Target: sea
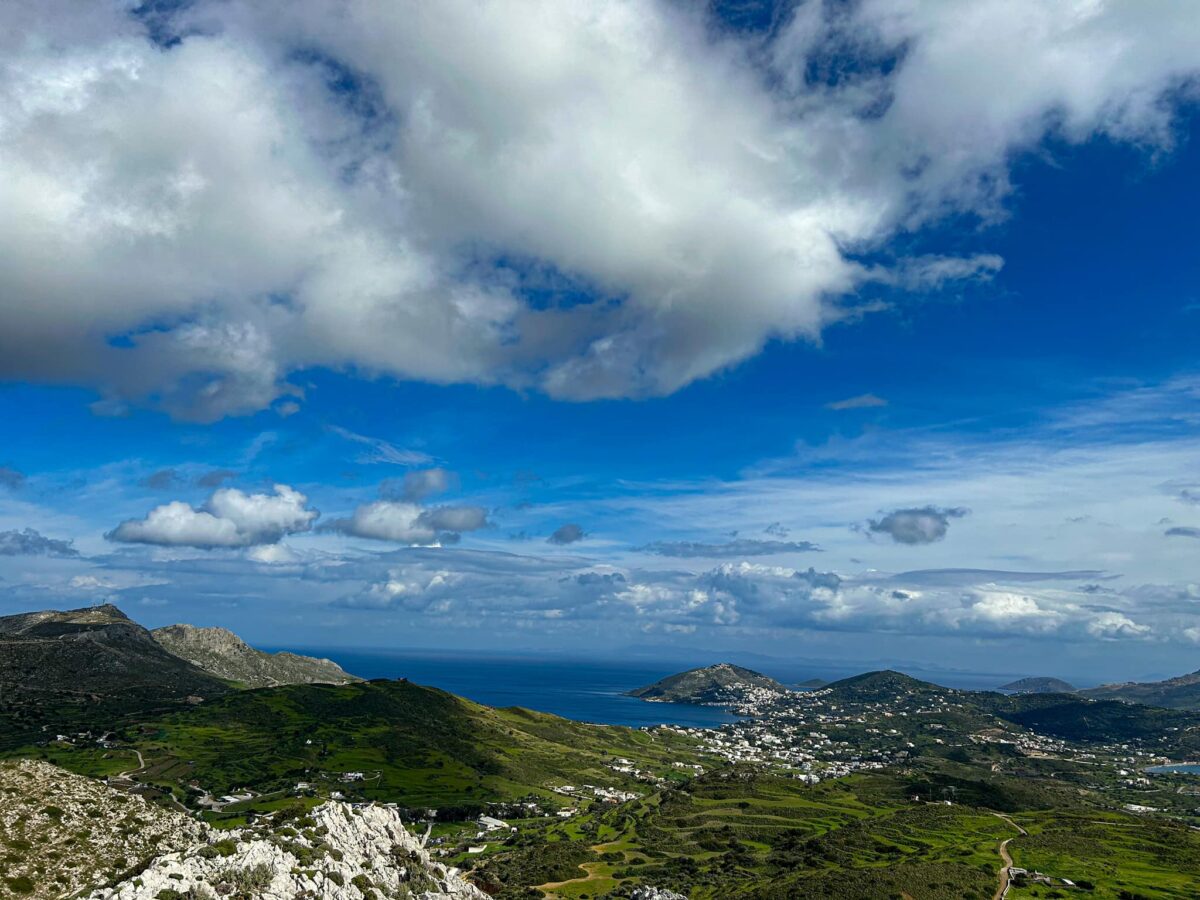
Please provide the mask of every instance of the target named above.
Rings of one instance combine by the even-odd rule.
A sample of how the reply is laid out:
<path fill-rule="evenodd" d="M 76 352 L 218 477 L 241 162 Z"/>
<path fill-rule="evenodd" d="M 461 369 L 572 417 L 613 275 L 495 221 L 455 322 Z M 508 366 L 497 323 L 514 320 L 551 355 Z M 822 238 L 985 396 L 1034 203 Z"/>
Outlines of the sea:
<path fill-rule="evenodd" d="M 1148 767 L 1145 771 L 1149 773 L 1168 774 L 1193 774 L 1200 775 L 1200 763 L 1177 763 L 1173 764 L 1159 765 Z"/>
<path fill-rule="evenodd" d="M 415 683 L 435 687 L 493 707 L 519 706 L 590 723 L 641 727 L 665 724 L 694 727 L 713 727 L 736 721 L 736 716 L 721 708 L 668 703 L 648 702 L 625 696 L 624 692 L 649 684 L 681 670 L 677 665 L 579 659 L 403 651 L 380 651 L 304 648 L 298 652 L 332 659 L 347 671 L 364 678 L 406 678 Z"/>
<path fill-rule="evenodd" d="M 435 687 L 495 707 L 519 706 L 591 723 L 639 727 L 667 724 L 695 727 L 714 727 L 736 721 L 736 717 L 723 708 L 651 702 L 625 696 L 625 692 L 708 662 L 643 654 L 622 658 L 591 658 L 554 654 L 475 652 L 448 650 L 288 647 L 292 651 L 332 659 L 349 672 L 364 678 L 407 678 L 416 683 Z M 771 659 L 736 661 L 793 687 L 815 676 L 831 681 L 874 669 L 897 668 L 919 678 L 950 687 L 972 690 L 992 689 L 1014 679 L 1017 675 L 926 669 L 896 661 L 863 662 Z"/>

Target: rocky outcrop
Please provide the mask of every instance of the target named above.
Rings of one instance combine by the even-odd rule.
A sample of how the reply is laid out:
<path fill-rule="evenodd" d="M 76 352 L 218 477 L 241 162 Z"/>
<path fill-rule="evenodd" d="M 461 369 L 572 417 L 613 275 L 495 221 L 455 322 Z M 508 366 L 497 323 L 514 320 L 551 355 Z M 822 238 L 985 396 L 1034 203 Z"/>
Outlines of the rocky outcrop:
<path fill-rule="evenodd" d="M 635 888 L 630 895 L 630 900 L 689 900 L 685 895 L 670 890 L 648 886 L 640 886 Z"/>
<path fill-rule="evenodd" d="M 269 653 L 251 647 L 235 634 L 223 628 L 205 628 L 184 624 L 177 624 L 153 630 L 150 635 L 167 651 L 217 677 L 250 688 L 272 687 L 287 684 L 319 683 L 344 684 L 361 680 L 347 673 L 332 660 L 309 657 L 287 652 Z"/>
<path fill-rule="evenodd" d="M 155 856 L 194 846 L 208 835 L 208 828 L 187 816 L 158 807 L 136 795 L 119 792 L 99 781 L 78 776 L 43 761 L 23 760 L 0 763 L 0 896 L 23 895 L 31 900 L 69 896 L 82 889 L 122 877 Z"/>
<path fill-rule="evenodd" d="M 218 831 L 187 815 L 159 807 L 138 796 L 37 760 L 0 762 L 0 897 L 13 895 L 35 900 L 79 896 L 94 900 L 249 900 L 367 900 L 487 900 L 487 896 L 461 877 L 457 871 L 433 861 L 391 807 L 327 802 L 310 811 L 283 812 L 236 831 Z"/>
<path fill-rule="evenodd" d="M 364 900 L 368 898 L 412 898 L 416 900 L 487 900 L 487 895 L 463 879 L 456 870 L 432 861 L 417 839 L 407 831 L 395 810 L 377 805 L 354 806 L 336 802 L 328 802 L 282 825 L 278 820 L 259 828 L 210 833 L 208 841 L 183 851 L 161 856 L 134 877 L 90 894 L 88 900 L 210 900 L 226 897 L 271 900 Z"/>

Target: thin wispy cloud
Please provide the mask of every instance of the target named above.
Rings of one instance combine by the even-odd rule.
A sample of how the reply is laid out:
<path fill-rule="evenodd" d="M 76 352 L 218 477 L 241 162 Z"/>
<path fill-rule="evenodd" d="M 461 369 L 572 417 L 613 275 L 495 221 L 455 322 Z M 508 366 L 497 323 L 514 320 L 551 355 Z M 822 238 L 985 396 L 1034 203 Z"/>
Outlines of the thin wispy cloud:
<path fill-rule="evenodd" d="M 385 440 L 360 434 L 338 426 L 330 426 L 328 430 L 347 441 L 368 447 L 368 451 L 361 453 L 356 457 L 357 461 L 366 464 L 388 464 L 400 466 L 421 466 L 430 464 L 434 460 L 429 455 L 423 452 L 397 446 Z"/>
<path fill-rule="evenodd" d="M 825 404 L 828 409 L 838 411 L 884 407 L 888 405 L 888 401 L 872 393 L 868 393 Z"/>
<path fill-rule="evenodd" d="M 717 544 L 692 541 L 656 541 L 638 548 L 643 552 L 664 556 L 682 558 L 734 558 L 795 553 L 820 552 L 821 547 L 808 541 L 759 540 L 753 539 L 737 539 Z"/>

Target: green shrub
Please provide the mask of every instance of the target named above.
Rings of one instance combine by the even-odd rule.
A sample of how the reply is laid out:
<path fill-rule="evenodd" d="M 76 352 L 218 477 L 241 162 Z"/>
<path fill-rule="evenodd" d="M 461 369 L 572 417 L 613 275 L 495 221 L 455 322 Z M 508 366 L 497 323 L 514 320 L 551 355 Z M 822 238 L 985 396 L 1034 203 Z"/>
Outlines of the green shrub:
<path fill-rule="evenodd" d="M 35 884 L 31 878 L 27 876 L 17 876 L 3 879 L 5 883 L 12 892 L 21 895 L 31 894 L 34 890 Z"/>

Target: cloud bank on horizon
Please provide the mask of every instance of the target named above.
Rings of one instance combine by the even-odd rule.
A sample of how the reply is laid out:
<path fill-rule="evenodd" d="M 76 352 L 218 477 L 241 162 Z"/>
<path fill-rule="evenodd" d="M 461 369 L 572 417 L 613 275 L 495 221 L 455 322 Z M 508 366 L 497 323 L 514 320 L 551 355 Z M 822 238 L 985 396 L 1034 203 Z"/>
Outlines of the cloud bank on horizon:
<path fill-rule="evenodd" d="M 994 255 L 880 254 L 891 238 L 954 214 L 1002 216 L 1013 156 L 1051 139 L 1076 144 L 1098 135 L 1151 148 L 1171 147 L 1176 106 L 1195 91 L 1200 35 L 1194 3 L 980 1 L 964 4 L 871 0 L 847 6 L 814 0 L 785 8 L 770 32 L 737 36 L 698 10 L 662 1 L 497 4 L 470 0 L 392 4 L 207 0 L 174 6 L 42 1 L 7 3 L 0 12 L 0 202 L 9 214 L 0 237 L 0 377 L 81 385 L 101 393 L 100 413 L 148 402 L 184 419 L 207 421 L 269 407 L 293 413 L 304 389 L 288 377 L 306 367 L 335 367 L 442 383 L 502 384 L 572 400 L 663 395 L 754 355 L 772 338 L 817 340 L 827 326 L 869 311 L 858 292 L 875 283 L 919 290 L 994 275 L 1002 261 Z"/>

